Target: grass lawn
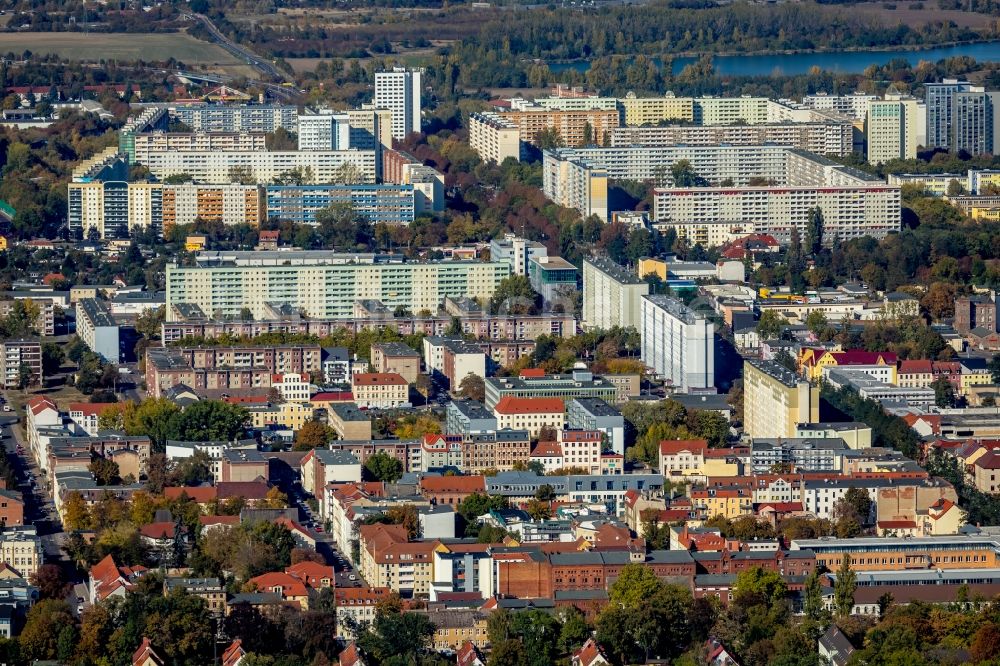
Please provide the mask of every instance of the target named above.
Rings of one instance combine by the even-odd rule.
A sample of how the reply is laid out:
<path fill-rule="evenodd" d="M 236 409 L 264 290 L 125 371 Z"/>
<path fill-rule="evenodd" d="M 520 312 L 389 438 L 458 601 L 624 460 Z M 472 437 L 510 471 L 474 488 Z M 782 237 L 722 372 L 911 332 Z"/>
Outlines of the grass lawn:
<path fill-rule="evenodd" d="M 19 53 L 28 50 L 34 53 L 52 53 L 67 59 L 90 61 L 118 59 L 129 60 L 164 61 L 172 57 L 187 64 L 216 64 L 229 65 L 241 62 L 217 45 L 199 40 L 184 33 L 112 33 L 42 32 L 19 32 L 15 33 L 4 33 L 0 38 L 0 51 Z"/>

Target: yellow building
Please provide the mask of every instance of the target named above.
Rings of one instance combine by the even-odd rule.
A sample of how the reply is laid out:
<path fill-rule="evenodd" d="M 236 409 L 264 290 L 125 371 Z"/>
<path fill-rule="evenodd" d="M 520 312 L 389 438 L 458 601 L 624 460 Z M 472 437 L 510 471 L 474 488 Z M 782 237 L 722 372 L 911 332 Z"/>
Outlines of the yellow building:
<path fill-rule="evenodd" d="M 981 221 L 996 221 L 1000 220 L 1000 207 L 992 206 L 973 206 L 968 209 L 968 213 L 974 220 Z"/>
<path fill-rule="evenodd" d="M 819 388 L 775 362 L 752 359 L 744 362 L 744 433 L 751 438 L 794 438 L 799 423 L 814 423 L 819 421 Z"/>
<path fill-rule="evenodd" d="M 668 267 L 666 262 L 661 259 L 645 257 L 641 257 L 638 261 L 637 269 L 637 273 L 640 278 L 643 278 L 651 273 L 656 275 L 663 281 L 667 280 Z"/>
<path fill-rule="evenodd" d="M 7 236 L 0 235 L 0 251 L 5 251 L 9 248 Z"/>
<path fill-rule="evenodd" d="M 896 367 L 897 359 L 895 353 L 868 352 L 860 350 L 840 351 L 833 351 L 820 348 L 812 348 L 806 347 L 801 350 L 798 360 L 798 366 L 802 374 L 811 381 L 815 382 L 822 379 L 824 368 L 859 366 L 872 366 L 873 371 L 876 367 L 885 369 L 879 373 L 877 378 L 892 384 L 897 382 L 897 372 Z"/>
<path fill-rule="evenodd" d="M 752 494 L 744 488 L 711 488 L 699 490 L 691 490 L 689 494 L 695 509 L 706 519 L 721 515 L 728 519 L 735 519 L 745 515 L 751 515 L 753 511 L 753 501 Z"/>
<path fill-rule="evenodd" d="M 271 425 L 282 425 L 294 431 L 298 431 L 307 422 L 313 419 L 314 413 L 312 405 L 293 402 L 286 402 L 281 404 L 274 405 L 252 406 L 248 407 L 252 427 L 261 429 Z"/>
<path fill-rule="evenodd" d="M 679 120 L 694 121 L 694 100 L 689 97 L 674 97 L 671 92 L 663 97 L 640 98 L 630 91 L 626 96 L 618 101 L 623 113 L 625 126 L 637 126 L 657 124 L 662 121 L 671 120 Z"/>
<path fill-rule="evenodd" d="M 185 246 L 186 251 L 191 252 L 203 251 L 206 247 L 207 237 L 203 235 L 190 235 L 186 237 Z"/>

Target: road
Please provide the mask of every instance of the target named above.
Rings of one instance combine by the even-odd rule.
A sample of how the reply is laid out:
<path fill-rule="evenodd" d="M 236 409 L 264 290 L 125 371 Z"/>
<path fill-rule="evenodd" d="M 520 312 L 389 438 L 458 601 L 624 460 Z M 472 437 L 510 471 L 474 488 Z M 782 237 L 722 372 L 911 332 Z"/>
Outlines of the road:
<path fill-rule="evenodd" d="M 0 437 L 4 452 L 12 462 L 19 484 L 18 490 L 22 493 L 25 503 L 25 524 L 34 524 L 41 538 L 47 561 L 55 561 L 64 557 L 61 547 L 65 541 L 66 536 L 62 529 L 54 504 L 48 497 L 45 490 L 45 483 L 39 469 L 28 454 L 26 444 L 22 439 L 17 416 L 4 413 L 0 420 Z M 21 456 L 15 452 L 19 443 L 25 450 Z"/>
<path fill-rule="evenodd" d="M 286 80 L 285 75 L 275 67 L 272 63 L 249 50 L 233 42 L 224 35 L 206 15 L 195 13 L 184 14 L 185 18 L 200 22 L 210 34 L 214 42 L 231 54 L 247 63 L 259 71 L 265 76 L 281 82 Z"/>

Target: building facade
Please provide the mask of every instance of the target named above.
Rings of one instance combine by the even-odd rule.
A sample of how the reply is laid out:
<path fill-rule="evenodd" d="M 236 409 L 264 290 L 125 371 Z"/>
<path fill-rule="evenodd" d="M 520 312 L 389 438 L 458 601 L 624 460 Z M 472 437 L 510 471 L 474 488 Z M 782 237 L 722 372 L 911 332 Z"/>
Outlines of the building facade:
<path fill-rule="evenodd" d="M 642 296 L 640 328 L 642 361 L 658 376 L 664 378 L 668 385 L 681 392 L 715 387 L 714 362 L 715 357 L 714 326 L 704 315 L 694 312 L 678 300 L 667 296 Z"/>

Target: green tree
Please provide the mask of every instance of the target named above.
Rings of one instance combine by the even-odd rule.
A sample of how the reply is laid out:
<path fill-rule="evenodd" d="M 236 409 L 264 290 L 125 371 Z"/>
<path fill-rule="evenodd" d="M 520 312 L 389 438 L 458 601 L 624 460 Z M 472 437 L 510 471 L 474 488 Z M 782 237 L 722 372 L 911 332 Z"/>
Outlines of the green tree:
<path fill-rule="evenodd" d="M 403 613 L 377 612 L 375 620 L 371 627 L 360 634 L 357 639 L 357 644 L 365 653 L 370 655 L 380 664 L 419 664 L 427 648 L 436 628 L 426 614 L 407 612 Z"/>
<path fill-rule="evenodd" d="M 828 327 L 828 321 L 824 313 L 818 310 L 814 310 L 807 315 L 805 323 L 808 329 L 814 334 L 818 336 Z"/>
<path fill-rule="evenodd" d="M 484 402 L 485 398 L 485 382 L 484 378 L 469 372 L 461 381 L 459 385 L 459 393 L 464 398 Z"/>
<path fill-rule="evenodd" d="M 42 370 L 44 375 L 48 377 L 58 373 L 66 357 L 65 352 L 62 346 L 56 343 L 47 342 L 42 345 Z"/>
<path fill-rule="evenodd" d="M 249 418 L 246 408 L 216 400 L 203 400 L 190 405 L 170 418 L 170 429 L 173 439 L 184 441 L 231 441 L 243 434 Z"/>
<path fill-rule="evenodd" d="M 738 574 L 734 584 L 734 600 L 740 601 L 752 596 L 763 600 L 770 606 L 783 603 L 787 594 L 787 585 L 779 573 L 758 567 L 744 570 Z"/>
<path fill-rule="evenodd" d="M 161 306 L 157 308 L 145 310 L 136 317 L 135 326 L 136 331 L 142 335 L 147 340 L 159 340 L 161 335 L 161 327 L 165 319 L 165 306 Z"/>
<path fill-rule="evenodd" d="M 934 391 L 936 406 L 947 408 L 954 407 L 956 403 L 956 395 L 953 385 L 946 377 L 942 376 L 932 382 L 931 387 Z"/>
<path fill-rule="evenodd" d="M 393 483 L 401 478 L 404 470 L 401 462 L 396 458 L 382 451 L 380 451 L 368 458 L 365 463 L 364 467 L 369 476 L 375 480 Z"/>
<path fill-rule="evenodd" d="M 93 458 L 88 468 L 93 475 L 98 485 L 106 486 L 115 484 L 120 482 L 120 472 L 118 464 L 113 461 L 103 457 L 98 456 Z"/>
<path fill-rule="evenodd" d="M 765 310 L 761 315 L 757 323 L 757 331 L 761 340 L 770 340 L 777 339 L 788 322 L 774 310 Z"/>
<path fill-rule="evenodd" d="M 680 188 L 697 187 L 703 187 L 708 185 L 708 182 L 697 173 L 689 160 L 679 160 L 671 165 L 670 170 L 671 178 L 674 187 Z"/>
<path fill-rule="evenodd" d="M 806 248 L 808 253 L 812 256 L 817 256 L 822 250 L 824 222 L 822 210 L 818 207 L 811 209 L 807 212 L 808 216 L 806 232 Z"/>
<path fill-rule="evenodd" d="M 512 275 L 502 280 L 498 285 L 491 300 L 491 312 L 496 313 L 523 314 L 537 314 L 541 306 L 541 298 L 533 289 L 527 276 L 521 275 Z"/>
<path fill-rule="evenodd" d="M 851 615 L 854 605 L 854 597 L 857 584 L 856 581 L 857 577 L 851 566 L 851 556 L 845 553 L 840 566 L 837 572 L 834 587 L 834 605 L 839 615 L 843 617 L 847 617 Z"/>
<path fill-rule="evenodd" d="M 644 599 L 650 599 L 662 590 L 663 584 L 656 576 L 650 568 L 639 564 L 627 564 L 622 569 L 618 577 L 612 585 L 609 591 L 609 603 L 616 604 L 626 608 L 635 608 L 642 604 Z"/>

